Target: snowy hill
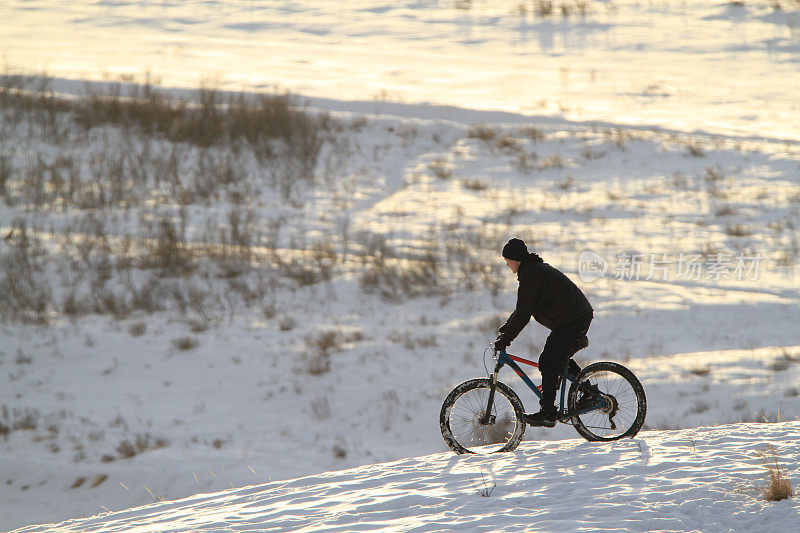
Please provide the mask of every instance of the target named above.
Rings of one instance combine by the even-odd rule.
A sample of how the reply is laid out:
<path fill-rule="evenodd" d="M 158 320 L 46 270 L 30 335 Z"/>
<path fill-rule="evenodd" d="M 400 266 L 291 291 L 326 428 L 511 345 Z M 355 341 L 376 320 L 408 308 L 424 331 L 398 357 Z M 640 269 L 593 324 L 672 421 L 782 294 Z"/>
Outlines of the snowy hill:
<path fill-rule="evenodd" d="M 399 514 L 467 508 L 460 527 L 507 510 L 498 502 L 512 502 L 531 523 L 536 513 L 584 520 L 572 507 L 595 500 L 591 521 L 625 529 L 620 513 L 605 514 L 610 506 L 652 505 L 662 518 L 688 513 L 684 483 L 711 483 L 718 462 L 749 483 L 761 474 L 749 456 L 729 462 L 713 454 L 728 447 L 731 458 L 791 424 L 718 429 L 722 445 L 691 446 L 691 427 L 800 420 L 800 78 L 799 3 L 773 1 L 512 0 L 246 0 L 161 2 L 8 0 L 0 2 L 0 491 L 0 531 L 254 485 L 255 510 L 219 508 L 240 520 L 273 523 L 259 503 L 270 490 L 288 509 L 280 521 L 311 517 L 305 527 L 315 529 L 315 495 L 289 502 L 294 478 L 347 469 L 355 486 L 372 472 L 396 472 L 400 482 L 418 488 L 384 513 L 389 530 Z M 429 455 L 446 450 L 436 424 L 442 400 L 456 383 L 486 374 L 480 356 L 514 306 L 516 282 L 498 255 L 501 245 L 516 236 L 577 282 L 595 308 L 589 348 L 579 353 L 579 363 L 614 360 L 632 369 L 645 385 L 649 409 L 641 444 L 688 461 L 706 461 L 699 472 L 661 471 L 657 458 L 644 465 L 635 441 L 602 447 L 576 441 L 572 427 L 527 431 L 520 453 L 490 460 Z M 488 499 L 477 497 L 468 477 L 509 462 L 540 464 L 536 452 L 575 458 L 586 468 L 495 470 L 498 486 Z M 361 500 L 331 496 L 346 530 L 352 507 L 373 501 L 380 514 L 393 481 L 383 481 Z M 536 358 L 548 332 L 533 323 L 513 342 L 511 353 Z M 609 489 L 622 464 L 626 483 L 661 490 L 658 504 Z M 576 483 L 543 492 L 529 472 L 561 484 L 567 471 L 603 488 L 574 495 Z M 700 493 L 687 501 L 760 507 L 754 499 L 716 499 Z M 717 528 L 698 510 L 703 525 L 654 523 L 653 529 Z M 585 254 L 603 264 L 603 276 L 584 276 Z M 402 464 L 440 482 L 415 481 Z M 517 390 L 520 380 L 508 369 L 500 378 Z M 223 505 L 226 495 L 185 501 Z M 518 390 L 526 408 L 536 408 L 534 395 Z M 715 496 L 732 489 L 724 479 L 710 489 Z M 568 495 L 563 503 L 542 504 L 554 495 Z"/>
<path fill-rule="evenodd" d="M 757 456 L 769 443 L 775 447 L 778 458 L 786 459 L 787 479 L 797 484 L 800 471 L 795 459 L 800 452 L 800 422 L 768 424 L 743 424 L 686 430 L 642 432 L 637 438 L 611 443 L 590 443 L 579 439 L 524 443 L 516 452 L 483 456 L 459 456 L 443 453 L 208 494 L 52 525 L 21 528 L 18 533 L 116 532 L 331 531 L 580 531 L 794 531 L 800 510 L 797 498 L 772 503 L 758 498 L 766 476 Z"/>
<path fill-rule="evenodd" d="M 650 400 L 647 429 L 674 429 L 737 422 L 792 420 L 800 416 L 800 360 L 798 271 L 800 203 L 797 144 L 572 123 L 464 122 L 339 113 L 342 141 L 323 153 L 316 175 L 288 201 L 266 184 L 262 168 L 236 151 L 219 159 L 245 171 L 225 189 L 193 200 L 198 171 L 189 164 L 174 182 L 125 191 L 124 204 L 95 208 L 72 204 L 71 190 L 48 165 L 111 165 L 119 153 L 152 158 L 153 174 L 162 175 L 161 142 L 111 128 L 74 129 L 81 141 L 54 144 L 48 132 L 16 122 L 11 109 L 3 145 L 12 169 L 8 204 L 0 210 L 2 275 L 31 287 L 50 287 L 43 324 L 9 322 L 0 326 L 0 384 L 7 393 L 0 405 L 0 496 L 7 511 L 0 516 L 3 529 L 138 506 L 162 495 L 168 499 L 445 450 L 434 424 L 443 398 L 456 383 L 485 374 L 480 355 L 514 305 L 516 280 L 500 265 L 498 248 L 509 236 L 521 236 L 578 282 L 596 309 L 589 348 L 579 354 L 581 364 L 599 360 L 621 361 L 641 378 Z M 197 254 L 187 272 L 176 275 L 151 267 L 155 249 L 130 250 L 120 245 L 154 238 L 152 220 L 172 221 L 186 231 L 177 247 L 186 251 L 212 238 L 229 251 L 236 220 L 250 233 L 246 258 Z M 547 332 L 532 323 L 512 345 L 512 354 L 536 356 Z M 577 267 L 584 251 L 599 254 L 609 262 L 605 277 L 583 281 Z M 565 439 L 574 435 L 569 430 L 528 432 L 529 439 Z M 26 221 L 38 243 L 27 253 L 17 221 Z M 63 195 L 64 211 L 39 206 L 54 190 Z M 650 276 L 648 259 L 669 261 L 669 271 Z M 255 194 L 239 220 L 241 189 Z M 191 163 L 197 152 L 177 145 L 171 148 Z M 759 269 L 737 273 L 739 256 L 750 268 L 760 256 Z M 629 263 L 638 254 L 645 262 L 640 274 Z M 501 379 L 516 387 L 518 379 L 510 372 Z M 536 406 L 530 394 L 522 396 L 526 407 Z M 103 141 L 118 134 L 121 146 Z M 275 236 L 258 231 L 276 225 Z M 686 272 L 685 258 L 699 269 Z"/>
<path fill-rule="evenodd" d="M 577 281 L 597 310 L 588 349 L 578 354 L 581 364 L 599 360 L 621 361 L 642 379 L 650 401 L 647 429 L 674 429 L 737 422 L 792 420 L 800 416 L 797 259 L 800 195 L 796 144 L 579 124 L 511 121 L 480 124 L 339 112 L 349 149 L 342 154 L 326 153 L 315 179 L 288 202 L 264 184 L 262 169 L 239 153 L 229 156 L 246 171 L 231 188 L 183 208 L 175 198 L 154 207 L 134 189 L 123 207 L 43 209 L 36 203 L 52 189 L 36 189 L 42 160 L 87 165 L 114 159 L 119 149 L 91 128 L 82 143 L 53 144 L 47 133 L 10 122 L 21 133 L 3 138 L 14 171 L 9 204 L 0 210 L 2 235 L 20 235 L 9 228 L 23 218 L 40 239 L 36 254 L 23 255 L 23 238 L 0 242 L 5 276 L 51 290 L 45 324 L 6 323 L 0 326 L 0 384 L 7 393 L 0 406 L 0 497 L 8 510 L 0 516 L 3 529 L 138 506 L 162 495 L 167 499 L 425 454 L 445 449 L 435 425 L 442 399 L 456 383 L 485 374 L 480 355 L 514 305 L 515 278 L 500 268 L 499 243 L 520 235 Z M 199 256 L 185 275 L 164 274 L 148 266 L 152 252 L 145 248 L 133 263 L 127 250 L 108 244 L 152 237 L 149 220 L 173 220 L 185 228 L 185 248 L 208 237 L 210 227 L 229 249 L 239 188 L 260 192 L 248 205 L 251 257 L 218 267 L 218 255 Z M 512 345 L 512 354 L 536 356 L 547 332 L 532 323 Z M 603 255 L 609 272 L 592 282 L 580 279 L 577 267 L 584 250 Z M 127 154 L 158 153 L 159 142 L 122 132 Z M 187 166 L 182 184 L 159 184 L 179 195 L 194 185 L 195 170 Z M 432 274 L 418 275 L 397 259 L 422 257 Z M 670 260 L 669 271 L 650 276 L 648 259 Z M 574 433 L 529 431 L 529 439 L 565 439 Z M 625 265 L 637 253 L 645 260 L 640 276 Z M 739 255 L 751 266 L 761 257 L 757 271 L 736 272 Z M 13 267 L 26 256 L 41 262 L 21 272 Z M 257 229 L 283 223 L 274 239 Z M 679 273 L 684 258 L 703 270 Z M 264 248 L 291 259 L 276 265 Z M 511 372 L 502 378 L 514 387 L 519 382 Z M 530 394 L 522 396 L 526 407 L 536 406 Z"/>

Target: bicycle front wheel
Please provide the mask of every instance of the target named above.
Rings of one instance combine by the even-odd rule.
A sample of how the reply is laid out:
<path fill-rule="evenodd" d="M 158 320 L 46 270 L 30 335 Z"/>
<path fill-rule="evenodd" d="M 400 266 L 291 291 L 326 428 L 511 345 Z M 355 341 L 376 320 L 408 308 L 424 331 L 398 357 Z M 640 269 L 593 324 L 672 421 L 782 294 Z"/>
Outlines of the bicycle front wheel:
<path fill-rule="evenodd" d="M 485 377 L 464 382 L 451 391 L 444 401 L 440 415 L 440 428 L 444 439 L 449 448 L 458 454 L 506 452 L 514 450 L 521 440 L 525 430 L 525 424 L 523 420 L 524 409 L 520 400 L 516 393 L 506 385 L 500 382 L 496 383 L 494 400 L 488 418 L 486 412 L 490 391 L 490 380 Z"/>
<path fill-rule="evenodd" d="M 647 405 L 643 386 L 632 372 L 622 365 L 611 362 L 598 362 L 584 368 L 570 387 L 568 400 L 569 412 L 584 411 L 572 416 L 572 424 L 581 436 L 590 441 L 611 441 L 636 435 L 644 423 Z M 593 390 L 587 393 L 587 385 L 591 385 Z M 583 399 L 584 394 L 588 394 L 588 399 Z M 578 408 L 582 403 L 584 408 Z"/>

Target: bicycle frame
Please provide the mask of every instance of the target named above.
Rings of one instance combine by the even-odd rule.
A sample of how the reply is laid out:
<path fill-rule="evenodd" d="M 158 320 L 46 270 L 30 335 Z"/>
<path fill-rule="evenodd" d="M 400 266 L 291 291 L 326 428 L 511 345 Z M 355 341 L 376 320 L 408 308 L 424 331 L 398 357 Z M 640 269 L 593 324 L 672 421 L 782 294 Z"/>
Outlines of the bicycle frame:
<path fill-rule="evenodd" d="M 538 363 L 529 360 L 521 357 L 509 354 L 504 351 L 499 351 L 496 355 L 496 365 L 493 373 L 491 377 L 491 383 L 489 396 L 487 404 L 487 409 L 481 422 L 485 424 L 492 422 L 491 409 L 493 402 L 498 375 L 503 366 L 507 365 L 513 369 L 522 380 L 534 393 L 541 400 L 542 398 L 541 385 L 537 386 L 532 381 L 517 363 L 521 363 L 538 368 Z M 560 387 L 559 416 L 563 416 L 566 411 L 565 406 L 565 396 L 567 388 L 567 382 L 574 382 L 577 377 L 571 375 L 565 370 L 563 374 Z"/>

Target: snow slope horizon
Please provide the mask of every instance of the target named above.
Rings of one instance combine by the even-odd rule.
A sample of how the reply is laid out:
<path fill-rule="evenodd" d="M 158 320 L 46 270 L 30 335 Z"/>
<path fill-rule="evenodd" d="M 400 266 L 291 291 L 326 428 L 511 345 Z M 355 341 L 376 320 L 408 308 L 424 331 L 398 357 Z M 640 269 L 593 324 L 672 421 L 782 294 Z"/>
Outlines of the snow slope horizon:
<path fill-rule="evenodd" d="M 798 86 L 796 26 L 800 14 L 794 6 L 772 7 L 766 2 L 731 4 L 714 1 L 641 3 L 629 0 L 586 2 L 584 11 L 540 17 L 520 2 L 466 2 L 461 10 L 453 2 L 436 0 L 389 2 L 382 0 L 288 2 L 281 0 L 210 2 L 182 1 L 149 5 L 130 3 L 60 2 L 39 0 L 4 2 L 0 7 L 0 20 L 6 21 L 0 36 L 0 47 L 8 64 L 34 70 L 46 67 L 56 76 L 83 74 L 93 79 L 137 76 L 148 71 L 171 86 L 195 86 L 199 76 L 209 75 L 234 88 L 261 89 L 278 85 L 298 93 L 322 98 L 422 102 L 560 116 L 572 120 L 619 120 L 624 123 L 659 124 L 676 129 L 797 138 Z"/>
<path fill-rule="evenodd" d="M 583 529 L 632 532 L 649 531 L 790 531 L 797 524 L 800 502 L 794 498 L 773 503 L 760 499 L 768 476 L 757 456 L 771 444 L 789 482 L 796 487 L 800 467 L 794 459 L 800 452 L 800 421 L 769 424 L 741 424 L 670 431 L 643 431 L 636 438 L 609 443 L 591 443 L 577 439 L 522 444 L 515 452 L 482 456 L 442 453 L 206 494 L 49 525 L 22 527 L 16 533 L 67 533 L 91 530 L 98 533 L 158 531 L 164 533 L 238 531 L 367 531 L 485 531 L 570 531 Z"/>
<path fill-rule="evenodd" d="M 464 125 L 473 125 L 497 123 L 527 125 L 533 123 L 544 126 L 569 130 L 578 130 L 588 128 L 600 128 L 623 129 L 627 131 L 655 132 L 666 135 L 693 135 L 710 139 L 720 139 L 774 143 L 785 143 L 787 147 L 800 145 L 800 133 L 788 136 L 776 136 L 769 133 L 727 132 L 704 128 L 678 129 L 670 125 L 655 121 L 651 123 L 644 122 L 601 119 L 575 119 L 551 114 L 468 107 L 443 103 L 419 102 L 415 103 L 375 99 L 368 100 L 327 98 L 300 92 L 286 91 L 298 104 L 322 111 L 380 118 L 395 118 L 403 120 L 434 121 Z M 87 78 L 47 77 L 55 94 L 66 97 L 80 96 L 89 91 L 96 91 L 104 95 L 112 85 L 119 87 L 123 96 L 132 88 L 142 88 L 142 83 L 138 81 L 98 81 Z M 170 95 L 192 101 L 197 99 L 198 89 L 172 85 L 155 85 L 155 89 Z M 273 92 L 261 89 L 247 88 L 235 90 L 212 84 L 203 84 L 207 88 L 216 90 L 221 96 L 239 94 L 255 97 Z M 43 74 L 15 69 L 19 75 L 33 79 Z M 278 87 L 274 91 L 280 92 Z"/>

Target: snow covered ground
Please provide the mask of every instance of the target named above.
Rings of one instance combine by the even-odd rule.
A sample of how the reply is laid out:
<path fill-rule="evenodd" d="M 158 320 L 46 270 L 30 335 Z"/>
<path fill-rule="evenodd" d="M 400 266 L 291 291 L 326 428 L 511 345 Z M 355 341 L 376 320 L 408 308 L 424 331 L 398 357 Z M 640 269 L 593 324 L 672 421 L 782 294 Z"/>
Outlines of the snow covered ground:
<path fill-rule="evenodd" d="M 493 123 L 477 128 L 455 122 L 353 115 L 339 117 L 353 122 L 350 157 L 336 170 L 348 178 L 329 187 L 320 185 L 299 209 L 289 204 L 280 239 L 286 252 L 325 239 L 337 260 L 328 281 L 306 284 L 283 278 L 251 307 L 214 303 L 218 291 L 228 291 L 228 281 L 190 277 L 211 295 L 200 311 L 133 312 L 125 316 L 60 314 L 73 286 L 53 284 L 54 309 L 46 325 L 2 325 L 3 424 L 11 429 L 0 443 L 4 527 L 54 521 L 199 493 L 445 450 L 436 422 L 442 399 L 456 383 L 483 374 L 482 351 L 514 305 L 514 277 L 500 269 L 497 249 L 509 236 L 521 235 L 550 262 L 565 269 L 585 289 L 597 312 L 581 363 L 609 359 L 629 365 L 642 379 L 649 397 L 648 428 L 675 429 L 714 424 L 795 420 L 800 416 L 800 310 L 796 278 L 798 199 L 797 153 L 787 144 L 582 126 Z M 433 246 L 440 284 L 424 288 L 435 295 L 410 297 L 390 282 L 371 279 L 375 252 L 354 236 L 381 236 L 396 253 Z M 207 216 L 230 209 L 223 200 L 192 206 L 188 232 L 200 236 Z M 512 353 L 536 356 L 547 331 L 531 324 L 512 347 Z M 579 259 L 589 249 L 609 262 L 604 277 L 582 281 Z M 110 207 L 107 232 L 126 232 L 135 219 Z M 528 440 L 573 438 L 571 427 L 527 432 Z M 42 211 L 25 212 L 19 205 L 2 210 L 5 229 L 20 215 L 36 223 Z M 43 225 L 45 230 L 86 216 L 80 209 L 68 208 Z M 279 197 L 269 194 L 255 211 L 270 221 Z M 488 276 L 457 274 L 475 260 Z M 650 272 L 649 257 L 663 260 L 666 253 L 666 271 Z M 254 271 L 286 277 L 266 262 Z M 34 144 L 13 151 L 21 165 Z M 635 272 L 632 254 L 642 254 L 641 272 Z M 521 390 L 526 407 L 536 408 L 532 395 Z M 57 257 L 60 240 L 43 242 Z M 351 240 L 336 232 L 346 219 Z M 170 287 L 160 275 L 142 279 Z M 513 386 L 521 384 L 513 374 L 502 378 Z"/>
<path fill-rule="evenodd" d="M 784 448 L 791 479 L 797 480 L 795 424 L 754 424 L 800 419 L 800 146 L 797 5 L 690 3 L 592 2 L 590 13 L 540 17 L 517 2 L 402 2 L 22 2 L 0 4 L 0 46 L 10 73 L 48 68 L 56 93 L 80 95 L 86 80 L 153 78 L 194 97 L 198 79 L 218 76 L 220 88 L 259 91 L 276 84 L 307 96 L 311 112 L 329 110 L 334 121 L 312 171 L 303 176 L 262 164 L 246 149 L 195 146 L 144 136 L 110 123 L 79 129 L 71 116 L 3 108 L 0 135 L 0 305 L 9 300 L 16 279 L 48 298 L 40 325 L 7 310 L 0 328 L 0 531 L 238 487 L 259 486 L 195 500 L 197 517 L 187 517 L 183 501 L 171 507 L 176 530 L 218 511 L 246 527 L 267 520 L 310 520 L 296 525 L 316 529 L 322 522 L 298 491 L 329 498 L 332 528 L 353 529 L 351 493 L 334 482 L 341 475 L 365 490 L 364 499 L 399 529 L 412 529 L 429 512 L 429 524 L 516 528 L 513 507 L 555 522 L 518 523 L 523 529 L 574 519 L 574 502 L 597 501 L 585 526 L 630 519 L 630 529 L 725 530 L 797 519 L 793 502 L 766 505 L 734 487 L 761 477 L 755 462 L 740 456 L 770 441 Z M 518 454 L 488 459 L 428 454 L 446 451 L 437 427 L 440 402 L 455 384 L 484 374 L 482 352 L 514 305 L 515 280 L 498 259 L 499 248 L 511 236 L 519 236 L 581 285 L 596 309 L 589 348 L 578 355 L 581 364 L 606 359 L 625 363 L 641 378 L 648 395 L 647 431 L 636 441 L 602 446 L 577 441 L 573 429 L 529 430 Z M 196 260 L 179 275 L 148 266 L 159 221 L 180 229 Z M 532 323 L 512 346 L 511 353 L 536 357 L 547 332 Z M 368 475 L 382 470 L 428 495 L 382 492 Z M 488 500 L 475 494 L 469 476 L 492 471 L 499 485 Z M 545 497 L 569 469 L 582 482 L 558 485 L 570 498 L 552 504 Z M 358 467 L 352 474 L 328 474 L 280 484 L 281 480 Z M 23 247 L 21 220 L 39 244 Z M 235 256 L 234 234 L 251 255 Z M 129 514 L 147 529 L 148 511 Z M 716 429 L 686 429 L 738 422 L 753 423 Z M 519 389 L 526 408 L 536 409 L 532 396 Z M 521 382 L 510 372 L 501 379 L 518 389 Z M 130 186 L 140 166 L 146 185 Z M 696 469 L 678 470 L 678 461 L 696 462 Z M 252 515 L 240 500 L 255 496 Z M 119 167 L 125 180 L 105 179 Z M 208 173 L 228 182 L 207 185 Z M 558 455 L 544 466 L 538 453 Z M 14 263 L 35 266 L 20 275 Z M 653 496 L 631 496 L 642 486 Z"/>
<path fill-rule="evenodd" d="M 53 525 L 25 527 L 18 532 L 77 532 L 158 531 L 164 533 L 242 531 L 603 531 L 638 532 L 652 531 L 711 532 L 791 531 L 796 528 L 800 506 L 796 498 L 773 502 L 758 499 L 766 483 L 766 472 L 757 456 L 771 443 L 789 479 L 797 480 L 800 471 L 795 459 L 800 451 L 800 422 L 764 425 L 743 424 L 676 431 L 645 431 L 635 438 L 607 444 L 572 440 L 523 444 L 516 452 L 486 456 L 458 456 L 442 453 L 217 492 Z"/>

